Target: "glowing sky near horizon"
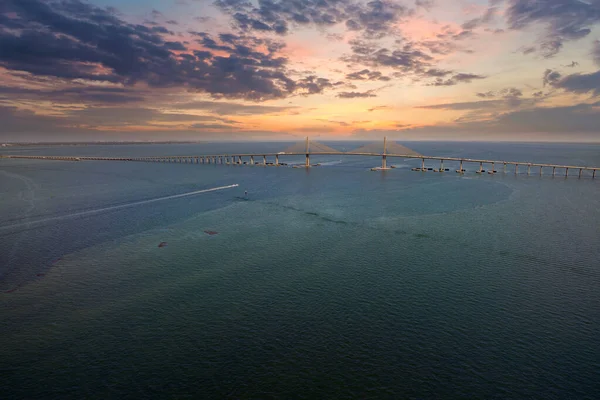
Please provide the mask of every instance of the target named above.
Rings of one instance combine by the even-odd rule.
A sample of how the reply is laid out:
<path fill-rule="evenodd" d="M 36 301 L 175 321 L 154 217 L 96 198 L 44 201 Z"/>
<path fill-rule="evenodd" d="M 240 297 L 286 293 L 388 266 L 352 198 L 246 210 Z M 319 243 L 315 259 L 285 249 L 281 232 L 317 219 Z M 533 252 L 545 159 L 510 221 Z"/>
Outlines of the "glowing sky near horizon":
<path fill-rule="evenodd" d="M 250 140 L 289 139 L 305 136 L 324 139 L 357 139 L 389 137 L 399 140 L 489 140 L 600 141 L 600 45 L 599 41 L 600 0 L 582 2 L 575 0 L 410 1 L 300 0 L 91 0 L 6 0 L 0 4 L 0 141 L 198 139 Z"/>

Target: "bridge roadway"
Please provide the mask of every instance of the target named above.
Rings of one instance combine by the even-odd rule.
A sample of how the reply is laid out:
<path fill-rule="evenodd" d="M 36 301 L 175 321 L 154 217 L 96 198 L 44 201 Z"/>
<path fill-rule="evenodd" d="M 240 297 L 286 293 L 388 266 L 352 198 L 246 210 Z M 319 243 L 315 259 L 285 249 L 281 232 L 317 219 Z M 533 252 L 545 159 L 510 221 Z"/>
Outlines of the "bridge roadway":
<path fill-rule="evenodd" d="M 244 153 L 222 154 L 199 156 L 156 156 L 130 157 L 64 156 L 38 156 L 16 155 L 0 155 L 0 158 L 19 159 L 37 159 L 71 161 L 131 161 L 154 162 L 180 162 L 201 164 L 224 164 L 224 158 L 228 164 L 242 164 L 242 157 L 250 158 L 250 165 L 267 165 L 267 157 L 275 157 L 275 161 L 272 165 L 279 165 L 279 156 L 306 156 L 305 166 L 310 167 L 309 157 L 321 155 L 355 156 L 382 157 L 382 167 L 373 168 L 373 170 L 387 170 L 386 157 L 399 158 L 422 159 L 421 167 L 413 170 L 427 170 L 424 164 L 426 160 L 440 160 L 440 168 L 433 170 L 444 172 L 443 161 L 460 162 L 459 173 L 465 172 L 463 168 L 463 163 L 480 163 L 478 173 L 484 172 L 482 164 L 491 164 L 492 170 L 488 173 L 495 173 L 495 165 L 503 165 L 506 174 L 506 165 L 514 165 L 516 175 L 519 166 L 526 166 L 530 175 L 530 167 L 539 167 L 542 175 L 542 168 L 553 168 L 552 174 L 554 177 L 556 168 L 565 170 L 566 177 L 569 169 L 579 170 L 579 177 L 583 176 L 581 171 L 592 171 L 592 177 L 596 177 L 596 172 L 600 167 L 581 166 L 526 162 L 448 157 L 398 154 L 364 153 L 322 152 L 301 152 L 289 153 L 279 152 L 277 153 Z M 263 164 L 254 162 L 254 157 L 263 157 Z M 233 161 L 228 162 L 229 158 Z"/>

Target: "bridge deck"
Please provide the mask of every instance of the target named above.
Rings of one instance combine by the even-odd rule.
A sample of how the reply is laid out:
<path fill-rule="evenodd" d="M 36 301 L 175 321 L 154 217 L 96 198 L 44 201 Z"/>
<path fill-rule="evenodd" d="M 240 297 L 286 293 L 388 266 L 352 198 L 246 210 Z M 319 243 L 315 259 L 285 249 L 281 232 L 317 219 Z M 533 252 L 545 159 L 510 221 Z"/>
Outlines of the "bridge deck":
<path fill-rule="evenodd" d="M 0 155 L 0 158 L 27 159 L 39 159 L 73 161 L 148 161 L 172 159 L 197 159 L 227 157 L 264 157 L 287 156 L 305 156 L 307 153 L 300 152 L 296 153 L 240 153 L 224 154 L 176 156 L 154 156 L 132 157 L 124 157 L 68 156 L 38 156 L 16 155 Z M 386 157 L 407 158 L 428 160 L 453 161 L 467 163 L 479 163 L 505 165 L 518 165 L 534 167 L 548 167 L 570 169 L 592 170 L 597 171 L 600 167 L 582 166 L 554 164 L 525 162 L 523 161 L 511 161 L 449 157 L 396 154 L 385 154 Z M 332 152 L 309 152 L 310 156 L 327 155 L 354 156 L 383 157 L 382 153 L 354 153 Z"/>

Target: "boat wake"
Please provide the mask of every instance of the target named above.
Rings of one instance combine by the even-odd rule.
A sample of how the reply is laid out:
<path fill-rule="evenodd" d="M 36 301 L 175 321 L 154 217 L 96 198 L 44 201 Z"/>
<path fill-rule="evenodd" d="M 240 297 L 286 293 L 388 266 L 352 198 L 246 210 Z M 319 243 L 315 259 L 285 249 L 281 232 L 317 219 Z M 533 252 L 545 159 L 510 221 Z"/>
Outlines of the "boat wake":
<path fill-rule="evenodd" d="M 141 205 L 162 201 L 192 196 L 205 193 L 223 190 L 238 187 L 238 183 L 230 185 L 194 191 L 173 195 L 140 201 L 103 208 L 89 210 L 48 218 L 36 220 L 30 220 L 28 221 L 10 225 L 0 226 L 0 230 L 15 228 L 54 221 L 91 215 Z"/>

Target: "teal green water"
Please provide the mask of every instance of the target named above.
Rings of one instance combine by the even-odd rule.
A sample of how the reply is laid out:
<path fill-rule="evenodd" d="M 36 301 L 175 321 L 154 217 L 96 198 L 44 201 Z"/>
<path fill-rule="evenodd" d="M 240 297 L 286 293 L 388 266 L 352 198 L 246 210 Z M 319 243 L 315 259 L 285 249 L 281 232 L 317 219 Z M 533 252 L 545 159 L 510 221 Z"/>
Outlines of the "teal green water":
<path fill-rule="evenodd" d="M 418 173 L 409 170 L 420 161 L 394 160 L 398 168 L 384 172 L 368 171 L 380 161 L 333 156 L 316 160 L 324 165 L 310 170 L 263 167 L 101 162 L 0 161 L 0 304 L 0 391 L 4 398 L 479 398 L 595 398 L 600 389 L 600 258 L 599 180 L 543 176 L 454 174 Z M 425 154 L 600 165 L 600 146 L 576 145 L 443 144 L 413 143 L 411 147 Z M 189 154 L 281 148 L 280 143 L 141 146 L 105 146 L 11 149 L 24 154 L 124 155 Z M 239 187 L 181 197 L 171 196 L 233 184 Z"/>

